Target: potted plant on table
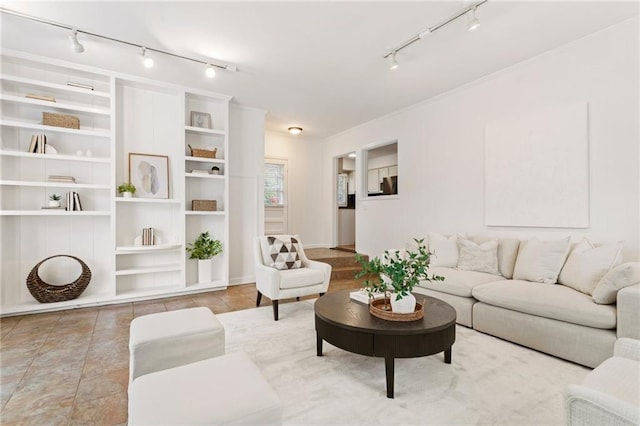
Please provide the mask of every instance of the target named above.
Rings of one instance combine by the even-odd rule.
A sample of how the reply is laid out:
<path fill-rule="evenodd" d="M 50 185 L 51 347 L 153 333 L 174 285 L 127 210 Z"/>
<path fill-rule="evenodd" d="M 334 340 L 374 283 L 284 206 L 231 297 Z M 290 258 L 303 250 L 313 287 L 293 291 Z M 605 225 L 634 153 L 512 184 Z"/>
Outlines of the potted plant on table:
<path fill-rule="evenodd" d="M 209 232 L 202 232 L 194 242 L 187 244 L 186 252 L 190 255 L 189 259 L 194 259 L 198 260 L 198 283 L 204 283 L 211 282 L 212 278 L 212 261 L 213 257 L 223 252 L 221 241 L 210 238 Z"/>
<path fill-rule="evenodd" d="M 416 249 L 385 251 L 382 259 L 376 257 L 368 261 L 362 256 L 356 253 L 356 259 L 363 269 L 356 274 L 356 278 L 369 277 L 363 284 L 371 299 L 377 293 L 383 293 L 385 301 L 383 309 L 390 310 L 395 313 L 413 313 L 416 305 L 416 298 L 410 293 L 421 280 L 432 281 L 444 281 L 444 277 L 433 274 L 428 276 L 431 254 L 423 243 L 423 239 L 414 239 L 417 245 Z M 387 298 L 391 303 L 391 307 L 386 302 Z"/>
<path fill-rule="evenodd" d="M 122 184 L 117 188 L 119 194 L 123 194 L 121 195 L 126 198 L 131 198 L 136 191 L 136 187 L 130 182 L 126 182 Z"/>
<path fill-rule="evenodd" d="M 55 194 L 51 194 L 49 197 L 48 207 L 60 207 L 60 205 L 61 195 Z"/>

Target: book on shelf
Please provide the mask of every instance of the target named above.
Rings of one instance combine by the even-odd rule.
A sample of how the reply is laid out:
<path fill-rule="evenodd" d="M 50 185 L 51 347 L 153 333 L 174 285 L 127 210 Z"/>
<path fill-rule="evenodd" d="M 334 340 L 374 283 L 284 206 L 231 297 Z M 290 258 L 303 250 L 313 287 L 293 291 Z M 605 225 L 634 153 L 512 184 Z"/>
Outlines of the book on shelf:
<path fill-rule="evenodd" d="M 371 300 L 369 295 L 368 293 L 365 289 L 361 289 L 356 291 L 350 292 L 350 297 L 351 299 L 362 303 L 369 304 L 370 300 Z M 373 297 L 373 300 L 383 299 L 384 297 L 384 293 L 374 293 L 372 299 Z"/>
<path fill-rule="evenodd" d="M 143 228 L 142 239 L 142 245 L 144 246 L 155 245 L 155 239 L 154 230 L 153 226 L 148 228 Z"/>
<path fill-rule="evenodd" d="M 31 141 L 27 152 L 34 153 L 39 153 L 43 154 L 46 150 L 46 134 L 39 134 L 37 135 L 32 135 Z"/>
<path fill-rule="evenodd" d="M 73 192 L 74 204 L 75 210 L 80 211 L 84 210 L 82 208 L 82 206 L 80 200 L 79 195 L 77 192 Z"/>
<path fill-rule="evenodd" d="M 191 172 L 193 174 L 209 174 L 209 172 L 208 170 L 196 169 L 192 169 Z"/>
<path fill-rule="evenodd" d="M 82 211 L 82 208 L 80 200 L 80 196 L 77 192 L 73 191 L 71 191 L 66 193 L 65 199 L 66 203 L 66 210 L 69 211 Z"/>
<path fill-rule="evenodd" d="M 51 96 L 42 95 L 34 94 L 28 94 L 24 97 L 34 99 L 47 101 L 52 102 L 56 102 L 55 98 Z"/>
<path fill-rule="evenodd" d="M 71 176 L 61 175 L 48 175 L 48 181 L 55 182 L 76 183 L 75 177 Z"/>

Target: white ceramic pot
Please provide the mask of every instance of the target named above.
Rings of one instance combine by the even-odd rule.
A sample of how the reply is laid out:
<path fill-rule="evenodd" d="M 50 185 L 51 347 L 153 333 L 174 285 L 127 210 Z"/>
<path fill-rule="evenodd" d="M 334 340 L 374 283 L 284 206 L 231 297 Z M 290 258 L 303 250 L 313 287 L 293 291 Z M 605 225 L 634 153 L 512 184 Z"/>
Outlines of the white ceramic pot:
<path fill-rule="evenodd" d="M 122 195 L 124 198 L 131 198 L 133 197 L 133 193 L 129 192 L 123 192 Z"/>
<path fill-rule="evenodd" d="M 48 202 L 48 206 L 51 207 L 60 207 L 60 201 L 51 200 Z"/>
<path fill-rule="evenodd" d="M 396 294 L 391 294 L 391 300 L 392 312 L 397 313 L 412 313 L 415 311 L 416 303 L 416 297 L 410 293 L 396 301 Z"/>
<path fill-rule="evenodd" d="M 198 283 L 208 283 L 212 281 L 212 271 L 213 259 L 207 259 L 205 260 L 198 260 Z"/>

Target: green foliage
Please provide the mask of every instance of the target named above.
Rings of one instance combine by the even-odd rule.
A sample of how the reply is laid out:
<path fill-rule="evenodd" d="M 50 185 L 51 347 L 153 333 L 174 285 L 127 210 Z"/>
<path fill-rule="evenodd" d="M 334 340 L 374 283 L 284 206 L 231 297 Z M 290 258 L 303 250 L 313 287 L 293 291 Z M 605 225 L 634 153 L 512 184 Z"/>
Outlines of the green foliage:
<path fill-rule="evenodd" d="M 415 250 L 406 250 L 403 257 L 399 251 L 385 252 L 382 260 L 377 257 L 367 261 L 363 256 L 356 254 L 356 259 L 363 269 L 356 274 L 354 278 L 369 277 L 364 283 L 364 287 L 370 296 L 376 293 L 393 291 L 396 295 L 396 301 L 409 294 L 420 281 L 444 281 L 444 276 L 428 275 L 431 254 L 423 243 L 423 239 L 414 239 L 418 246 Z"/>
<path fill-rule="evenodd" d="M 190 242 L 187 246 L 186 250 L 190 255 L 189 259 L 194 259 L 201 260 L 210 259 L 223 252 L 222 245 L 219 240 L 214 240 L 210 237 L 209 232 L 202 232 L 192 245 Z"/>
<path fill-rule="evenodd" d="M 129 182 L 126 182 L 117 187 L 118 193 L 129 192 L 134 193 L 136 192 L 136 188 L 133 184 Z"/>
<path fill-rule="evenodd" d="M 60 201 L 61 199 L 61 195 L 56 194 L 52 194 L 49 196 L 49 200 L 54 201 Z"/>

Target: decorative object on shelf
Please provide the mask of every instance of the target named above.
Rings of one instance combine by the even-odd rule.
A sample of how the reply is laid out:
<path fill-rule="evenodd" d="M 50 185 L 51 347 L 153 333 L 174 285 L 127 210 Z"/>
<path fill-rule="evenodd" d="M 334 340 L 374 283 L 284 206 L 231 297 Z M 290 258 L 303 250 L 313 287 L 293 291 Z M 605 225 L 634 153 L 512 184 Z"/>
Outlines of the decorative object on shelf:
<path fill-rule="evenodd" d="M 136 189 L 135 185 L 134 185 L 129 182 L 126 182 L 118 186 L 117 190 L 120 195 L 121 193 L 124 198 L 132 198 L 136 191 Z"/>
<path fill-rule="evenodd" d="M 78 83 L 70 81 L 68 81 L 67 84 L 68 86 L 85 89 L 93 91 L 94 90 L 93 86 L 86 84 Z"/>
<path fill-rule="evenodd" d="M 202 112 L 191 111 L 190 117 L 191 121 L 191 126 L 195 127 L 211 129 L 212 127 L 212 121 L 211 114 Z"/>
<path fill-rule="evenodd" d="M 193 244 L 189 243 L 186 248 L 187 253 L 189 253 L 189 259 L 194 259 L 198 260 L 198 283 L 207 283 L 212 281 L 212 258 L 217 255 L 223 252 L 221 241 L 212 239 L 208 231 L 200 234 Z"/>
<path fill-rule="evenodd" d="M 217 209 L 217 201 L 215 200 L 192 200 L 192 210 L 195 211 L 216 211 Z"/>
<path fill-rule="evenodd" d="M 444 277 L 428 274 L 431 254 L 423 243 L 423 239 L 414 239 L 417 245 L 416 249 L 385 251 L 383 259 L 376 257 L 367 261 L 362 255 L 356 254 L 356 259 L 363 269 L 356 274 L 355 278 L 368 277 L 373 277 L 373 279 L 367 279 L 364 283 L 364 287 L 370 295 L 381 292 L 387 295 L 392 291 L 395 297 L 388 296 L 383 299 L 381 309 L 398 313 L 403 313 L 411 315 L 415 312 L 416 301 L 411 292 L 416 285 L 422 280 L 431 281 L 444 281 Z M 391 301 L 391 307 L 387 301 Z"/>
<path fill-rule="evenodd" d="M 51 194 L 49 197 L 48 207 L 60 207 L 60 201 L 62 197 L 60 195 L 56 194 Z"/>
<path fill-rule="evenodd" d="M 211 169 L 211 174 L 215 175 L 219 175 L 220 173 L 220 168 L 216 166 L 213 166 Z"/>
<path fill-rule="evenodd" d="M 133 184 L 138 190 L 138 196 L 142 198 L 169 198 L 168 156 L 162 155 L 135 153 L 129 153 L 129 182 Z"/>
<path fill-rule="evenodd" d="M 40 95 L 36 94 L 28 94 L 24 96 L 27 98 L 28 98 L 46 101 L 52 102 L 56 102 L 55 98 L 51 96 Z"/>
<path fill-rule="evenodd" d="M 216 158 L 217 148 L 214 147 L 213 150 L 208 150 L 196 148 L 191 147 L 191 145 L 188 145 L 190 149 L 191 153 L 191 156 L 196 157 L 207 158 L 211 158 L 215 159 Z"/>
<path fill-rule="evenodd" d="M 78 117 L 67 115 L 43 112 L 43 124 L 50 126 L 67 128 L 76 129 L 80 129 L 80 122 Z"/>
<path fill-rule="evenodd" d="M 28 275 L 26 283 L 28 289 L 34 298 L 41 303 L 48 303 L 66 301 L 78 298 L 86 288 L 90 282 L 92 274 L 88 266 L 80 259 L 71 255 L 55 255 L 44 259 L 35 265 Z M 76 260 L 80 265 L 82 269 L 80 276 L 72 282 L 64 285 L 54 285 L 44 282 L 38 274 L 38 270 L 43 263 L 55 257 L 67 257 Z"/>

